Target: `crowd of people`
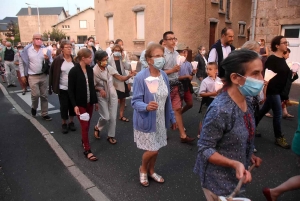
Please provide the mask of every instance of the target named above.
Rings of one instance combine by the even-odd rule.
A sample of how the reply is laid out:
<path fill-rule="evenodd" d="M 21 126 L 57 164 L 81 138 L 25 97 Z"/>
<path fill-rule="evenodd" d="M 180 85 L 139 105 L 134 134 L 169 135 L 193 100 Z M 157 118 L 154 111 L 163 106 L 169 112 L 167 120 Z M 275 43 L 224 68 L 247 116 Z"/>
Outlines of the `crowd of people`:
<path fill-rule="evenodd" d="M 2 81 L 7 83 L 7 88 L 16 86 L 17 77 L 24 96 L 29 86 L 31 95 L 31 115 L 36 118 L 38 103 L 41 102 L 41 117 L 49 122 L 53 119 L 48 114 L 48 94 L 58 94 L 62 122 L 61 129 L 63 134 L 77 130 L 74 121 L 75 116 L 79 119 L 81 131 L 81 142 L 86 158 L 91 161 L 98 160 L 91 150 L 88 133 L 93 110 L 98 111 L 99 117 L 97 124 L 93 126 L 93 136 L 97 139 L 101 138 L 103 128 L 108 125 L 107 141 L 113 145 L 117 143 L 115 132 L 117 124 L 116 120 L 133 123 L 134 141 L 139 149 L 144 150 L 139 171 L 139 178 L 142 186 L 149 186 L 148 176 L 157 182 L 164 183 L 165 179 L 154 170 L 159 150 L 167 144 L 167 128 L 178 129 L 181 143 L 190 143 L 196 139 L 187 134 L 183 121 L 183 114 L 193 107 L 193 93 L 201 100 L 201 108 L 205 115 L 199 122 L 198 139 L 198 152 L 194 172 L 199 175 L 204 194 L 207 200 L 212 201 L 218 200 L 218 196 L 231 194 L 239 180 L 243 178 L 244 183 L 250 182 L 252 178 L 248 168 L 253 164 L 258 167 L 263 163 L 255 154 L 254 138 L 262 136 L 256 128 L 261 120 L 266 115 L 273 118 L 273 125 L 275 144 L 288 150 L 292 147 L 285 139 L 281 125 L 281 118 L 294 118 L 285 110 L 288 104 L 291 85 L 298 77 L 297 72 L 293 72 L 286 62 L 290 52 L 286 38 L 282 36 L 275 36 L 271 42 L 271 55 L 263 39 L 258 42 L 249 40 L 240 48 L 235 48 L 232 44 L 234 40 L 234 31 L 229 28 L 224 28 L 221 33 L 221 38 L 211 47 L 208 53 L 203 45 L 199 46 L 195 59 L 196 69 L 188 59 L 189 47 L 183 43 L 178 43 L 174 32 L 168 31 L 163 34 L 160 43 L 150 42 L 142 53 L 139 61 L 142 67 L 140 73 L 131 68 L 130 61 L 122 40 L 110 41 L 106 50 L 102 50 L 93 37 L 89 37 L 84 48 L 76 49 L 74 40 L 63 40 L 58 44 L 44 44 L 40 34 L 34 34 L 32 42 L 24 47 L 19 44 L 15 49 L 7 40 L 2 40 L 0 54 L 2 75 Z M 268 201 L 275 201 L 280 194 L 286 191 L 300 188 L 300 176 L 296 176 L 275 188 L 262 190 Z M 298 116 L 298 128 L 293 141 L 292 148 L 300 164 L 300 120 Z M 133 118 L 124 115 L 126 97 L 130 96 L 132 90 L 132 98 Z M 263 81 L 266 69 L 278 73 L 269 81 Z M 194 91 L 193 83 L 194 75 L 197 81 L 198 89 Z M 152 80 L 156 85 L 150 86 L 146 79 Z M 129 82 L 134 76 L 134 83 Z M 272 109 L 273 115 L 267 114 Z M 119 104 L 119 118 L 117 116 Z M 202 109 L 205 105 L 206 111 Z"/>

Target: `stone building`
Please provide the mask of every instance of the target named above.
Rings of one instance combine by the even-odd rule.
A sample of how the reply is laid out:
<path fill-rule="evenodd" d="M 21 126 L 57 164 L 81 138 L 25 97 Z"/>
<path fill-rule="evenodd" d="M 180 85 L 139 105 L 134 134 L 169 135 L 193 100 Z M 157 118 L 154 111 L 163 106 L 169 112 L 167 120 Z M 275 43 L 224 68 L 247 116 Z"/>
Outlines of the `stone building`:
<path fill-rule="evenodd" d="M 282 35 L 286 37 L 289 42 L 289 47 L 292 52 L 288 61 L 296 62 L 295 61 L 300 62 L 300 57 L 299 59 L 300 51 L 300 0 L 258 0 L 257 8 L 257 12 L 255 34 L 255 38 L 258 42 L 259 39 L 265 39 L 268 46 L 270 45 L 272 38 L 278 35 Z"/>
<path fill-rule="evenodd" d="M 66 35 L 68 40 L 69 39 L 73 39 L 78 43 L 84 43 L 84 41 L 88 39 L 87 38 L 91 36 L 95 37 L 95 15 L 94 8 L 90 7 L 80 11 L 79 7 L 78 9 L 77 7 L 77 13 L 63 20 L 52 26 L 62 30 Z"/>
<path fill-rule="evenodd" d="M 18 24 L 18 18 L 16 17 L 5 17 L 4 19 L 0 20 L 0 40 L 8 38 L 4 35 L 7 33 L 8 28 L 8 24 L 12 22 L 16 24 L 17 26 Z"/>
<path fill-rule="evenodd" d="M 124 42 L 125 49 L 129 52 L 138 55 L 146 46 L 148 42 L 152 41 L 159 42 L 162 38 L 163 33 L 170 30 L 174 31 L 176 37 L 178 38 L 178 42 L 182 42 L 189 46 L 195 54 L 198 46 L 203 45 L 208 49 L 216 40 L 220 38 L 220 32 L 225 27 L 232 27 L 235 33 L 234 46 L 239 47 L 246 41 L 250 34 L 247 30 L 251 22 L 251 10 L 252 0 L 203 0 L 199 1 L 191 0 L 162 0 L 158 1 L 140 0 L 95 0 L 96 35 L 102 47 L 106 47 L 109 40 L 114 40 L 121 38 Z"/>
<path fill-rule="evenodd" d="M 39 26 L 38 19 L 37 8 L 31 8 L 30 6 L 27 8 L 21 8 L 19 12 L 15 15 L 19 17 L 18 18 L 20 34 L 21 41 L 24 42 L 28 42 L 32 41 L 32 35 L 39 32 Z M 40 26 L 40 31 L 42 35 L 44 32 L 52 29 L 52 25 L 57 23 L 60 21 L 64 20 L 67 16 L 67 15 L 63 7 L 40 7 L 42 8 L 38 8 L 39 12 Z"/>

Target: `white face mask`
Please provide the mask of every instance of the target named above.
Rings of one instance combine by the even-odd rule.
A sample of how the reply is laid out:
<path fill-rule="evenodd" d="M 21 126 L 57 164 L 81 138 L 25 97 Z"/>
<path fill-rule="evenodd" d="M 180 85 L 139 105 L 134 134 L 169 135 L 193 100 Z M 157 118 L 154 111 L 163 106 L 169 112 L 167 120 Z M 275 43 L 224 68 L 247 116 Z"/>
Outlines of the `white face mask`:
<path fill-rule="evenodd" d="M 94 46 L 94 43 L 93 42 L 89 42 L 88 45 L 90 46 Z"/>
<path fill-rule="evenodd" d="M 74 46 L 75 44 L 73 41 L 72 45 Z"/>
<path fill-rule="evenodd" d="M 10 48 L 12 47 L 7 47 L 8 50 L 12 49 Z"/>
<path fill-rule="evenodd" d="M 114 45 L 115 44 L 110 44 L 109 46 L 111 49 Z"/>
<path fill-rule="evenodd" d="M 206 54 L 206 50 L 204 50 L 202 51 L 201 52 L 202 55 Z"/>

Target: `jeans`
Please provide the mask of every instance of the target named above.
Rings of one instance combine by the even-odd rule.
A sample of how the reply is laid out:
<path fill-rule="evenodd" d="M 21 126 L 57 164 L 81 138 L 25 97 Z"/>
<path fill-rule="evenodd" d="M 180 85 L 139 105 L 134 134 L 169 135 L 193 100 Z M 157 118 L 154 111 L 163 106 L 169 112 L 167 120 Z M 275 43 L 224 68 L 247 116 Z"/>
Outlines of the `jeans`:
<path fill-rule="evenodd" d="M 279 138 L 282 137 L 281 125 L 282 111 L 280 95 L 279 94 L 277 95 L 267 95 L 267 96 L 266 100 L 263 106 L 260 110 L 259 113 L 258 120 L 256 123 L 257 126 L 260 121 L 269 110 L 272 109 L 273 113 L 273 127 L 275 138 Z"/>
<path fill-rule="evenodd" d="M 88 113 L 90 117 L 89 121 L 80 120 L 80 116 L 78 116 L 79 121 L 81 126 L 81 132 L 82 140 L 84 144 L 84 147 L 85 151 L 91 150 L 90 149 L 89 139 L 88 135 L 90 124 L 91 119 L 92 117 L 93 109 L 93 105 L 89 103 L 88 102 L 86 107 L 82 107 L 78 106 L 80 114 L 82 114 L 86 112 Z"/>

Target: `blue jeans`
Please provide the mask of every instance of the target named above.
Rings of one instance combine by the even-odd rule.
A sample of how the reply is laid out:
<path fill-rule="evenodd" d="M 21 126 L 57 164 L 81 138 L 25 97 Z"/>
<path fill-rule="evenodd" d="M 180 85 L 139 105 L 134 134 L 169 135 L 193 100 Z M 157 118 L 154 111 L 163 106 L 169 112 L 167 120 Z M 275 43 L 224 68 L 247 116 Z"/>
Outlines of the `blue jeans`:
<path fill-rule="evenodd" d="M 259 113 L 259 117 L 257 122 L 256 123 L 257 126 L 260 121 L 269 110 L 272 109 L 273 113 L 273 127 L 275 138 L 279 138 L 282 137 L 281 124 L 282 113 L 282 109 L 280 96 L 279 94 L 277 95 L 267 95 L 266 101 L 265 102 L 263 106 L 260 110 Z"/>

